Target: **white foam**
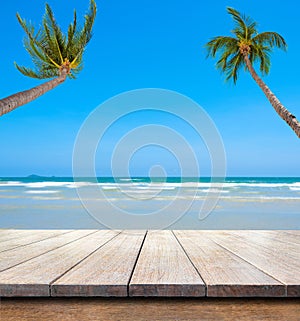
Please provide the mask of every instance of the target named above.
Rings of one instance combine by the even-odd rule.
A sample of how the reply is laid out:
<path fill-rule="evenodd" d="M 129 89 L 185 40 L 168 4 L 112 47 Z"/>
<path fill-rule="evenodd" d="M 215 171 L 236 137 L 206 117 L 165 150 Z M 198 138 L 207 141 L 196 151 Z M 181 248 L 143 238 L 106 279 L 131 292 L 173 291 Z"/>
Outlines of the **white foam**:
<path fill-rule="evenodd" d="M 238 196 L 222 196 L 219 198 L 226 199 L 237 199 L 245 201 L 250 200 L 276 200 L 300 200 L 300 197 L 290 197 L 272 196 L 261 196 L 251 197 L 245 196 L 242 197 Z"/>
<path fill-rule="evenodd" d="M 32 197 L 32 199 L 39 200 L 60 200 L 63 198 L 57 197 L 45 197 L 39 196 L 41 197 L 37 196 L 33 196 L 35 197 Z"/>
<path fill-rule="evenodd" d="M 296 191 L 300 191 L 300 187 L 289 187 L 290 190 Z"/>
<path fill-rule="evenodd" d="M 52 194 L 59 193 L 59 191 L 49 190 L 29 190 L 31 191 L 27 191 L 24 193 L 33 194 Z"/>
<path fill-rule="evenodd" d="M 137 186 L 133 187 L 136 189 L 143 190 L 173 190 L 176 188 L 171 186 L 158 185 L 160 186 L 150 185 L 150 184 L 146 186 Z"/>
<path fill-rule="evenodd" d="M 14 181 L 7 181 L 5 182 L 0 182 L 0 186 L 23 186 L 23 183 L 22 182 Z"/>
<path fill-rule="evenodd" d="M 30 183 L 15 181 L 9 181 L 5 182 L 0 182 L 0 187 L 3 186 L 25 187 L 28 188 L 41 188 L 54 187 L 58 187 L 75 188 L 80 187 L 93 185 L 93 183 L 85 182 L 53 182 L 49 181 L 39 182 L 30 182 Z"/>
<path fill-rule="evenodd" d="M 119 187 L 115 186 L 102 186 L 101 188 L 104 190 L 119 190 Z"/>
<path fill-rule="evenodd" d="M 102 183 L 80 182 L 60 182 L 54 181 L 34 182 L 26 183 L 28 182 L 12 181 L 0 181 L 0 187 L 6 187 L 10 186 L 13 187 L 40 188 L 56 187 L 75 188 L 79 188 L 89 186 L 93 186 L 97 185 L 101 187 L 107 187 L 116 188 L 120 187 L 124 188 L 125 187 L 141 189 L 161 189 L 172 190 L 178 188 L 197 188 L 214 189 L 247 187 L 258 188 L 276 188 L 287 187 L 291 190 L 300 190 L 300 182 L 288 183 L 257 183 L 255 182 L 251 183 L 225 182 L 227 183 L 203 182 L 180 182 L 176 183 L 164 182 L 130 182 L 129 183 L 130 179 L 122 179 L 124 183 L 121 182 L 117 183 Z"/>
<path fill-rule="evenodd" d="M 202 193 L 230 193 L 230 191 L 226 190 L 219 189 L 213 188 L 209 189 L 199 189 L 198 188 L 197 193 L 201 192 Z"/>
<path fill-rule="evenodd" d="M 66 187 L 69 188 L 77 188 L 89 186 L 97 185 L 97 184 L 89 182 L 69 182 L 71 183 L 67 183 Z"/>

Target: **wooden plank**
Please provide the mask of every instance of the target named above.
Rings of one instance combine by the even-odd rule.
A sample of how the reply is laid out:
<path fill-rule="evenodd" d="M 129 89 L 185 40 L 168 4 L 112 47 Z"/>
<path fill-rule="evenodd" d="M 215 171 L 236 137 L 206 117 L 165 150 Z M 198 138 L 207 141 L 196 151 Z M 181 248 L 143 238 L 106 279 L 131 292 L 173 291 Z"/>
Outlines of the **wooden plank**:
<path fill-rule="evenodd" d="M 298 229 L 296 230 L 280 230 L 280 231 L 288 234 L 297 235 L 298 238 L 300 235 L 300 230 Z"/>
<path fill-rule="evenodd" d="M 38 242 L 44 239 L 71 232 L 69 231 L 71 230 L 31 230 L 31 233 L 27 234 L 27 233 L 19 237 L 7 240 L 0 243 L 0 252 L 8 251 L 9 250 L 22 246 L 33 243 Z"/>
<path fill-rule="evenodd" d="M 272 240 L 263 236 L 264 231 L 252 233 L 249 231 L 224 231 L 220 232 L 213 231 L 207 232 L 207 236 L 225 248 L 233 252 L 269 275 L 275 278 L 286 285 L 287 289 L 287 296 L 300 296 L 300 245 L 287 242 L 285 243 L 279 240 L 273 239 Z"/>
<path fill-rule="evenodd" d="M 267 266 L 267 272 L 273 275 L 287 285 L 287 296 L 300 296 L 300 244 L 297 240 L 297 236 L 299 236 L 299 231 L 294 231 L 285 236 L 285 235 L 274 237 L 268 231 L 254 231 L 232 231 L 230 234 L 250 242 L 267 253 L 265 257 L 273 258 L 273 264 L 271 265 L 264 261 L 263 263 L 260 261 L 261 266 Z"/>
<path fill-rule="evenodd" d="M 117 299 L 97 298 L 94 299 L 70 298 L 67 301 L 66 298 L 37 299 L 17 298 L 19 299 L 1 299 L 1 320 L 6 321 L 73 321 L 77 320 L 84 321 L 170 321 L 280 321 L 299 321 L 300 309 L 299 300 L 294 299 L 284 300 L 262 298 L 258 299 L 252 298 L 251 300 L 239 298 L 230 299 L 214 298 L 199 298 L 194 300 L 183 298 L 162 299 L 152 298 L 121 298 Z"/>
<path fill-rule="evenodd" d="M 5 250 L 0 253 L 0 282 L 0 296 L 47 296 L 52 295 L 75 296 L 118 296 L 129 294 L 133 296 L 200 296 L 199 287 L 202 286 L 203 294 L 205 285 L 197 271 L 197 269 L 207 284 L 207 292 L 209 296 L 300 296 L 300 256 L 299 231 L 176 231 L 174 236 L 171 231 L 150 231 L 146 239 L 131 279 L 130 277 L 144 236 L 143 232 L 131 238 L 132 231 L 123 232 L 120 236 L 117 231 L 57 231 L 45 231 L 29 230 L 25 232 L 17 230 L 4 231 L 0 230 L 0 246 L 5 244 Z M 94 233 L 75 240 L 82 233 Z M 7 250 L 8 243 L 17 247 Z"/>
<path fill-rule="evenodd" d="M 207 287 L 207 296 L 212 297 L 276 297 L 281 297 L 285 295 L 285 286 L 273 278 L 269 276 L 231 252 L 221 247 L 214 242 L 207 238 L 205 234 L 201 231 L 174 231 L 174 233 L 199 272 Z"/>
<path fill-rule="evenodd" d="M 295 232 L 296 233 L 286 233 L 282 231 L 276 230 L 278 231 L 272 230 L 245 230 L 241 231 L 231 231 L 230 234 L 240 236 L 246 237 L 253 242 L 259 243 L 263 246 L 271 247 L 274 248 L 274 243 L 278 244 L 281 249 L 283 245 L 285 247 L 290 247 L 289 250 L 298 253 L 300 238 L 298 240 L 297 238 L 300 234 Z M 279 244 L 283 242 L 285 244 Z M 287 244 L 291 242 L 293 244 Z M 295 244 L 299 244 L 296 247 Z"/>
<path fill-rule="evenodd" d="M 279 235 L 279 234 L 283 237 L 285 237 L 285 240 L 289 242 L 296 243 L 300 243 L 300 230 L 280 230 L 273 231 L 275 230 L 271 230 L 269 231 L 265 231 L 269 234 L 275 234 Z"/>
<path fill-rule="evenodd" d="M 107 230 L 103 230 L 86 236 L 78 240 L 42 255 L 4 271 L 0 273 L 0 296 L 50 296 L 50 289 L 49 285 L 62 275 L 104 244 L 116 236 L 119 232 Z"/>
<path fill-rule="evenodd" d="M 298 239 L 300 238 L 300 230 L 281 230 L 281 232 L 288 234 L 290 234 L 294 236 Z"/>
<path fill-rule="evenodd" d="M 141 247 L 146 231 L 124 231 L 95 252 L 85 260 L 79 264 L 52 284 L 51 291 L 51 296 L 128 296 L 127 288 L 131 274 Z"/>
<path fill-rule="evenodd" d="M 0 243 L 6 241 L 20 237 L 27 235 L 28 235 L 32 234 L 32 230 L 22 230 L 9 229 L 5 230 L 0 230 Z"/>
<path fill-rule="evenodd" d="M 0 271 L 3 271 L 14 266 L 38 256 L 60 247 L 87 235 L 96 232 L 91 230 L 76 230 L 69 233 L 55 236 L 38 242 L 29 244 L 25 246 L 16 248 L 11 250 L 0 253 Z"/>
<path fill-rule="evenodd" d="M 147 235 L 132 277 L 129 286 L 129 296 L 195 296 L 197 297 L 205 295 L 205 287 L 204 283 L 186 255 L 171 231 L 149 231 Z"/>

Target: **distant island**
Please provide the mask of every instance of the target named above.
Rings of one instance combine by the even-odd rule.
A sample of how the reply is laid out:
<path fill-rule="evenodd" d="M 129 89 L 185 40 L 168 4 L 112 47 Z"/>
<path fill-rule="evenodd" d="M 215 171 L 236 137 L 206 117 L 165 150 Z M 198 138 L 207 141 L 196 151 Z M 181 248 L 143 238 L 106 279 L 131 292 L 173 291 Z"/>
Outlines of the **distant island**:
<path fill-rule="evenodd" d="M 26 178 L 34 179 L 47 178 L 55 178 L 55 176 L 42 176 L 34 174 L 30 174 L 32 175 L 28 175 Z"/>

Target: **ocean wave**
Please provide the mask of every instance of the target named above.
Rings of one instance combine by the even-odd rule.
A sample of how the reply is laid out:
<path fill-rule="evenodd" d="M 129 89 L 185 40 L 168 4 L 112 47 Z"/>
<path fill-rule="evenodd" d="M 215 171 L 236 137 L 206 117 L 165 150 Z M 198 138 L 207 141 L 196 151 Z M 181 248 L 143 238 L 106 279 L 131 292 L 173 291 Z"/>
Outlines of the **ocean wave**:
<path fill-rule="evenodd" d="M 158 183 L 153 182 L 151 183 L 118 183 L 122 186 L 132 186 L 140 188 L 147 188 L 150 186 L 153 188 L 174 188 L 172 189 L 179 188 L 212 188 L 216 189 L 229 188 L 249 187 L 266 188 L 279 188 L 283 187 L 296 188 L 300 188 L 300 182 L 290 183 L 227 183 L 209 182 L 205 183 L 201 182 L 184 182 L 172 183 L 168 182 Z M 104 185 L 102 182 L 98 185 Z M 111 182 L 107 184 L 112 184 Z"/>
<path fill-rule="evenodd" d="M 153 191 L 162 190 L 173 190 L 177 188 L 172 186 L 159 185 L 155 186 L 156 185 L 149 185 L 151 184 L 144 186 L 134 186 L 134 189 L 139 190 L 151 191 L 155 190 Z"/>
<path fill-rule="evenodd" d="M 183 186 L 200 187 L 204 187 L 223 188 L 249 187 L 268 188 L 278 188 L 283 187 L 296 188 L 300 187 L 300 182 L 295 182 L 297 183 L 191 183 L 193 184 L 187 183 L 183 183 Z"/>
<path fill-rule="evenodd" d="M 58 187 L 72 188 L 75 188 L 94 185 L 94 183 L 86 182 L 63 182 L 53 181 L 33 182 L 29 182 L 11 181 L 7 181 L 5 182 L 0 182 L 0 187 L 4 186 L 5 187 L 9 186 L 12 187 L 16 187 L 37 188 Z"/>
<path fill-rule="evenodd" d="M 289 187 L 290 190 L 296 191 L 300 191 L 300 187 Z"/>
<path fill-rule="evenodd" d="M 53 190 L 29 190 L 31 191 L 27 191 L 24 193 L 31 194 L 52 194 L 59 193 L 59 191 Z"/>
<path fill-rule="evenodd" d="M 23 186 L 24 183 L 17 181 L 0 181 L 0 187 L 5 186 Z"/>
<path fill-rule="evenodd" d="M 252 200 L 250 201 L 269 200 L 300 200 L 300 197 L 279 196 L 258 196 L 254 197 L 242 196 L 220 196 L 220 199 L 231 199 L 229 200 L 238 199 L 243 201 Z"/>
<path fill-rule="evenodd" d="M 62 200 L 62 198 L 60 197 L 51 197 L 37 196 L 33 196 L 32 199 L 37 200 L 51 200 L 49 201 L 56 200 Z"/>
<path fill-rule="evenodd" d="M 139 179 L 120 179 L 121 182 L 96 183 L 87 181 L 77 182 L 46 181 L 40 182 L 3 181 L 0 181 L 0 187 L 14 187 L 37 188 L 49 188 L 53 187 L 74 189 L 75 188 L 98 186 L 104 189 L 116 189 L 121 188 L 144 189 L 163 190 L 161 189 L 169 190 L 173 190 L 177 188 L 181 188 L 214 189 L 228 189 L 232 188 L 236 189 L 245 187 L 248 188 L 288 188 L 294 191 L 300 191 L 300 182 L 286 183 L 280 183 L 236 182 L 223 182 L 225 183 L 217 182 L 150 182 L 136 181 Z"/>
<path fill-rule="evenodd" d="M 226 190 L 219 189 L 215 188 L 210 188 L 212 189 L 199 189 L 198 188 L 197 193 L 201 192 L 202 193 L 230 193 L 230 191 Z"/>
<path fill-rule="evenodd" d="M 101 188 L 104 190 L 119 190 L 121 189 L 117 186 L 102 186 Z"/>

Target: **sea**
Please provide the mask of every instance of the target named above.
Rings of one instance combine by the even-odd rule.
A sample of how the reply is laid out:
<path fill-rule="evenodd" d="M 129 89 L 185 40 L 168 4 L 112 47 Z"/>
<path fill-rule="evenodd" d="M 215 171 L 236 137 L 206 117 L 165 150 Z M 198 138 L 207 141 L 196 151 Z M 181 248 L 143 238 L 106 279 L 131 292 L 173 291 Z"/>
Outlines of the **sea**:
<path fill-rule="evenodd" d="M 133 177 L 119 178 L 103 177 L 95 179 L 89 178 L 55 177 L 43 177 L 32 175 L 28 177 L 0 177 L 0 228 L 41 229 L 102 229 L 115 228 L 184 229 L 300 229 L 300 177 L 266 177 L 228 177 L 224 179 L 212 178 L 183 178 L 173 177 L 165 178 Z"/>

